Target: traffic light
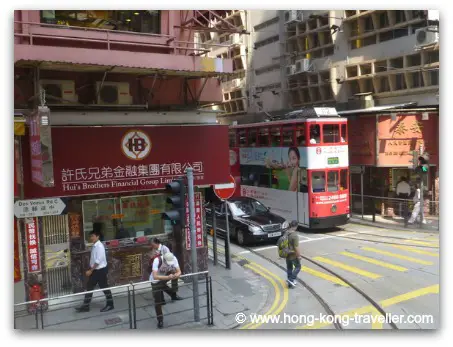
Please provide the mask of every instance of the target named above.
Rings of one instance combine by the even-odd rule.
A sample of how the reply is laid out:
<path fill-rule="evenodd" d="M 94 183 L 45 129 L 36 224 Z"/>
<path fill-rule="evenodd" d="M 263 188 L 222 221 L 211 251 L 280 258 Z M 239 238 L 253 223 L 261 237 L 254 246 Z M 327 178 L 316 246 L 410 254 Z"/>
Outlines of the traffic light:
<path fill-rule="evenodd" d="M 166 185 L 165 190 L 169 195 L 167 198 L 166 202 L 172 205 L 174 209 L 164 212 L 162 215 L 162 219 L 171 221 L 171 225 L 180 225 L 185 228 L 186 219 L 185 202 L 186 192 L 186 188 L 184 183 L 184 179 L 176 179 Z"/>
<path fill-rule="evenodd" d="M 424 153 L 418 157 L 418 165 L 416 169 L 416 173 L 421 174 L 427 174 L 429 170 L 429 154 L 425 152 L 426 153 Z"/>

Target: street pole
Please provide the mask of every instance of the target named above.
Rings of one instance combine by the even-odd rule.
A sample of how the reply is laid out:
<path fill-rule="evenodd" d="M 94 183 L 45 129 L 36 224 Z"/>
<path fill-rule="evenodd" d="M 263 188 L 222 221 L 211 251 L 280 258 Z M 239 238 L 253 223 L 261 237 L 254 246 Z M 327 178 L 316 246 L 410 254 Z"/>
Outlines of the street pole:
<path fill-rule="evenodd" d="M 189 216 L 190 236 L 191 250 L 192 272 L 194 274 L 198 272 L 197 265 L 196 233 L 195 224 L 195 212 L 194 189 L 193 170 L 190 166 L 186 171 L 187 175 L 188 187 Z M 193 296 L 194 314 L 194 318 L 195 322 L 200 322 L 199 301 L 198 275 L 193 275 L 192 279 L 193 283 Z"/>
<path fill-rule="evenodd" d="M 364 219 L 364 168 L 365 167 L 361 166 L 361 205 L 362 219 Z"/>
<path fill-rule="evenodd" d="M 215 205 L 212 203 L 211 202 L 212 208 L 212 219 L 213 237 L 213 244 L 214 262 L 215 267 L 217 264 L 217 241 L 216 222 L 216 216 Z"/>
<path fill-rule="evenodd" d="M 423 175 L 420 175 L 421 180 L 420 185 L 420 228 L 423 228 L 424 212 L 424 184 Z"/>
<path fill-rule="evenodd" d="M 225 199 L 225 205 L 226 225 L 226 233 L 225 252 L 225 258 L 226 268 L 229 269 L 231 268 L 230 247 L 230 238 L 229 223 L 229 219 L 228 217 L 229 213 L 229 209 L 227 201 Z"/>

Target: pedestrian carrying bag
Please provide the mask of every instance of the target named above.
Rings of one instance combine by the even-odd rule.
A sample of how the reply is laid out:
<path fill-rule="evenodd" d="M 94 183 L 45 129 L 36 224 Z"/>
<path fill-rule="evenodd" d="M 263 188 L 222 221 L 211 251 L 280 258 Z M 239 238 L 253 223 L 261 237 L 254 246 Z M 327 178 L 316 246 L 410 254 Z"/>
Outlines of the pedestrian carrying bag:
<path fill-rule="evenodd" d="M 290 252 L 289 241 L 288 233 L 286 233 L 278 239 L 277 244 L 278 250 L 278 254 L 280 258 L 287 258 Z"/>

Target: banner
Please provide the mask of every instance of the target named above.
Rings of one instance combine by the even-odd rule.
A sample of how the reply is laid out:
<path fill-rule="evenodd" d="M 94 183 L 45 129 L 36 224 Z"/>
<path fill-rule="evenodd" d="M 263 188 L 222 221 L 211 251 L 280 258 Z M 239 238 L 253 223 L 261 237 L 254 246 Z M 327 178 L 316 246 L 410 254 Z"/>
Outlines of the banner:
<path fill-rule="evenodd" d="M 203 226 L 202 209 L 203 203 L 202 198 L 202 194 L 199 192 L 195 192 L 195 198 L 194 196 L 195 204 L 195 223 L 196 233 L 195 231 L 196 237 L 196 248 L 200 248 L 203 247 Z M 186 249 L 189 250 L 191 249 L 191 237 L 190 230 L 189 207 L 189 203 L 187 198 L 186 200 L 186 226 L 185 230 L 186 242 Z"/>
<path fill-rule="evenodd" d="M 28 272 L 30 273 L 41 272 L 41 262 L 39 246 L 39 237 L 37 219 L 35 218 L 26 218 L 25 223 L 27 251 L 27 256 Z"/>
<path fill-rule="evenodd" d="M 17 227 L 17 220 L 18 219 L 14 218 L 14 282 L 17 282 L 22 280 L 21 273 L 20 261 L 19 246 L 19 239 Z"/>
<path fill-rule="evenodd" d="M 33 186 L 26 190 L 26 196 L 69 196 L 160 189 L 164 188 L 167 183 L 178 177 L 185 175 L 186 168 L 193 167 L 195 186 L 228 183 L 229 171 L 228 127 L 219 125 L 204 125 L 202 126 L 159 126 L 137 127 L 52 127 L 52 133 L 55 181 L 55 187 L 43 189 Z"/>
<path fill-rule="evenodd" d="M 31 115 L 29 124 L 30 128 L 30 136 L 31 178 L 33 182 L 42 187 L 51 187 L 54 185 L 53 170 L 52 145 L 51 134 L 51 128 L 49 122 L 50 112 L 47 107 L 40 107 Z"/>

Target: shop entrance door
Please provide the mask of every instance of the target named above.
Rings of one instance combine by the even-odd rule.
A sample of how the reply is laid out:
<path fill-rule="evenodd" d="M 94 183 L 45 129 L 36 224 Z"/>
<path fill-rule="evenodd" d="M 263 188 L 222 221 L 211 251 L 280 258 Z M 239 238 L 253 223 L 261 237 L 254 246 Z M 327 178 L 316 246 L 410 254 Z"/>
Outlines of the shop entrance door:
<path fill-rule="evenodd" d="M 47 216 L 42 218 L 44 245 L 46 277 L 48 296 L 52 297 L 69 294 L 72 292 L 70 272 L 69 234 L 68 215 L 59 215 L 57 216 Z"/>

